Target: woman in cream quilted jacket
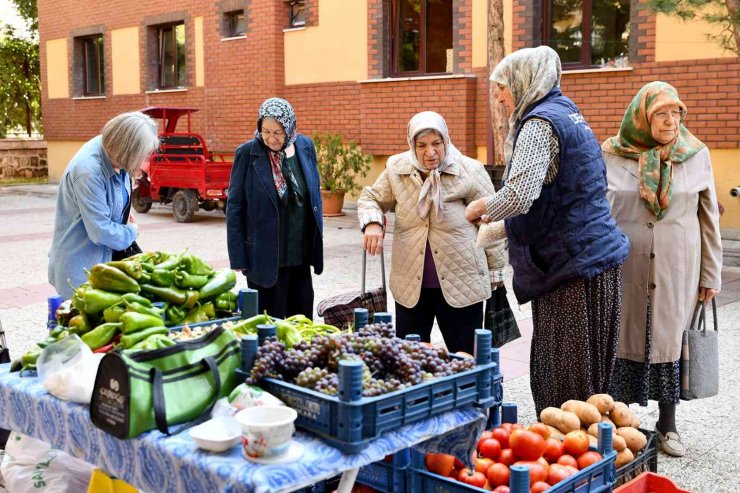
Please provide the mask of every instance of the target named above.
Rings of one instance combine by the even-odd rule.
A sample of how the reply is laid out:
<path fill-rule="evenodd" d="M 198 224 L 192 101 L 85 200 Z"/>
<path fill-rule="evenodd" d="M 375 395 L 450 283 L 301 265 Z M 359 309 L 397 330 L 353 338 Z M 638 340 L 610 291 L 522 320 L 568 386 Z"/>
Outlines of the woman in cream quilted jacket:
<path fill-rule="evenodd" d="M 435 316 L 449 352 L 463 351 L 473 354 L 474 330 L 483 326 L 483 301 L 490 297 L 493 271 L 504 267 L 503 241 L 486 251 L 476 245 L 477 226 L 465 220 L 465 207 L 474 200 L 493 194 L 494 187 L 481 162 L 464 156 L 451 143 L 446 123 L 442 115 L 427 111 L 415 115 L 408 124 L 408 143 L 411 150 L 389 157 L 385 169 L 371 187 L 365 187 L 358 201 L 358 216 L 364 235 L 364 247 L 369 254 L 378 256 L 383 246 L 383 216 L 391 209 L 395 209 L 395 227 L 393 234 L 390 288 L 396 304 L 396 332 L 399 337 L 414 333 L 429 341 Z"/>

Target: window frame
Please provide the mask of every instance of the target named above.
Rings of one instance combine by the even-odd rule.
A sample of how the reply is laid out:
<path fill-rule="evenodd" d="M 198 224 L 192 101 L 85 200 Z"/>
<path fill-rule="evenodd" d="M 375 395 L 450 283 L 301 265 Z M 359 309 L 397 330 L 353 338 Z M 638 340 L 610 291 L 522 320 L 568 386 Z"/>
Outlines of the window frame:
<path fill-rule="evenodd" d="M 162 90 L 178 89 L 186 87 L 187 79 L 187 35 L 183 47 L 183 54 L 185 61 L 185 67 L 184 80 L 180 80 L 178 75 L 180 70 L 179 59 L 177 49 L 176 28 L 182 25 L 184 30 L 186 29 L 184 21 L 174 22 L 155 26 L 157 49 L 157 71 L 156 88 Z M 164 44 L 163 40 L 164 30 L 171 28 L 174 41 L 175 51 L 175 61 L 174 76 L 177 80 L 175 85 L 165 85 L 163 79 Z"/>
<path fill-rule="evenodd" d="M 592 26 L 593 22 L 592 9 L 593 0 L 583 0 L 581 12 L 582 18 L 582 38 L 580 54 L 580 60 L 577 62 L 562 62 L 562 70 L 596 69 L 601 68 L 601 65 L 591 63 L 592 49 Z M 544 0 L 542 7 L 542 44 L 553 48 L 551 41 L 552 19 L 552 5 L 554 0 Z M 629 16 L 633 15 L 630 7 Z M 629 51 L 629 39 L 627 45 Z"/>
<path fill-rule="evenodd" d="M 400 40 L 399 32 L 400 28 L 399 22 L 400 18 L 401 0 L 391 0 L 390 5 L 391 10 L 390 15 L 390 27 L 389 31 L 390 37 L 390 63 L 389 72 L 390 76 L 395 78 L 406 77 L 438 76 L 449 75 L 455 72 L 427 72 L 426 67 L 427 59 L 426 55 L 427 47 L 427 14 L 428 0 L 421 0 L 420 21 L 420 28 L 419 32 L 421 41 L 419 55 L 419 70 L 413 71 L 400 71 L 398 68 L 398 58 L 400 51 L 398 44 Z M 454 22 L 451 28 L 454 41 Z"/>
<path fill-rule="evenodd" d="M 307 8 L 305 0 L 290 0 L 288 6 L 288 28 L 298 28 L 306 26 L 306 8 Z M 297 13 L 294 9 L 299 6 L 302 7 L 304 15 L 304 21 L 296 21 Z"/>
<path fill-rule="evenodd" d="M 222 13 L 223 14 L 225 37 L 229 38 L 246 36 L 246 14 L 244 9 L 238 9 Z M 236 27 L 238 23 L 237 17 L 241 16 L 244 29 L 242 32 L 237 32 Z"/>
<path fill-rule="evenodd" d="M 106 94 L 105 81 L 105 46 L 104 35 L 101 33 L 80 37 L 79 40 L 82 50 L 82 67 L 83 71 L 82 84 L 82 96 L 87 97 L 102 96 Z M 97 66 L 98 80 L 99 91 L 95 92 L 90 90 L 88 83 L 88 50 L 89 42 L 96 44 L 99 39 L 99 44 L 95 50 L 95 62 Z"/>

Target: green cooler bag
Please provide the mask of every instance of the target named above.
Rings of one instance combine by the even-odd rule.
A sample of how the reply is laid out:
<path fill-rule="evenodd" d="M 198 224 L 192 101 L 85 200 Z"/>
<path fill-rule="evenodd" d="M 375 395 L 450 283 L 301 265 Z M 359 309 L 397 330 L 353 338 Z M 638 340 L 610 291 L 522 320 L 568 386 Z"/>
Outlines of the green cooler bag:
<path fill-rule="evenodd" d="M 240 366 L 241 358 L 239 342 L 233 333 L 220 327 L 205 336 L 194 340 L 181 342 L 171 347 L 128 354 L 117 352 L 107 354 L 101 361 L 97 374 L 90 409 L 91 420 L 97 427 L 121 439 L 136 437 L 142 433 L 156 428 L 165 434 L 169 434 L 168 426 L 193 420 L 209 413 L 218 398 L 228 395 L 237 385 L 236 369 Z"/>

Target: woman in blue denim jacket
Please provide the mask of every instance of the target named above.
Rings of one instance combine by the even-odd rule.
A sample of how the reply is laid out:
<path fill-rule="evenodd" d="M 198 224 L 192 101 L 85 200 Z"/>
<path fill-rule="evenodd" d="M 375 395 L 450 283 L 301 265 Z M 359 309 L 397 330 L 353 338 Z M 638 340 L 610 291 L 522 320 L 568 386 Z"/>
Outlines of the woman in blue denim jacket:
<path fill-rule="evenodd" d="M 63 298 L 70 299 L 74 288 L 86 281 L 85 269 L 98 263 L 110 261 L 113 251 L 128 248 L 137 237 L 138 227 L 131 216 L 128 224 L 123 224 L 123 214 L 131 194 L 131 176 L 158 146 L 157 125 L 150 117 L 139 112 L 130 112 L 116 116 L 105 125 L 101 134 L 86 142 L 69 163 L 59 185 L 52 243 L 49 255 L 48 280 Z"/>

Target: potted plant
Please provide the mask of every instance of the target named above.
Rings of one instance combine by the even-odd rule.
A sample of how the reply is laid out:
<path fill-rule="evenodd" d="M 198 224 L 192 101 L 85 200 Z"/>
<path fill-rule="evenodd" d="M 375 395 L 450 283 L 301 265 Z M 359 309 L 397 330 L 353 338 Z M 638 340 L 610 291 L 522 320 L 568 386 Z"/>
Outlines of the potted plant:
<path fill-rule="evenodd" d="M 342 215 L 342 208 L 345 194 L 360 190 L 361 186 L 356 183 L 356 179 L 367 176 L 372 160 L 372 155 L 366 154 L 353 142 L 344 145 L 340 136 L 336 134 L 328 134 L 320 135 L 316 133 L 312 137 L 315 146 L 318 160 L 318 167 L 322 197 L 323 216 L 335 216 Z"/>

